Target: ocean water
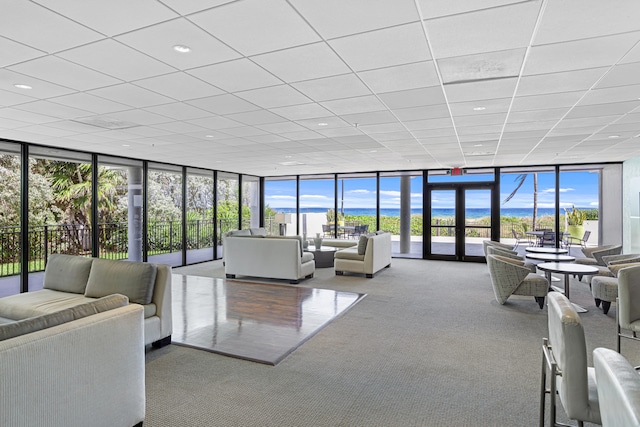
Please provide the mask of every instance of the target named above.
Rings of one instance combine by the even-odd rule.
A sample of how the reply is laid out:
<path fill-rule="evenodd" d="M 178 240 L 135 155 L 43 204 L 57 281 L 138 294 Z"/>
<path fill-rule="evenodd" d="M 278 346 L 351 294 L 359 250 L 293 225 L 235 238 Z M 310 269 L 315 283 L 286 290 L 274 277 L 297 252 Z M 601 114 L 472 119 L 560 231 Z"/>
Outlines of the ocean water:
<path fill-rule="evenodd" d="M 533 210 L 530 208 L 503 208 L 500 212 L 501 216 L 524 218 L 533 216 Z M 376 209 L 354 208 L 345 208 L 343 214 L 353 216 L 375 216 Z M 488 217 L 490 214 L 490 210 L 481 208 L 470 208 L 465 211 L 468 218 L 477 218 Z M 454 216 L 454 209 L 436 209 L 431 210 L 434 217 L 449 217 Z M 389 216 L 400 217 L 400 209 L 393 209 L 385 208 L 380 210 L 381 216 Z M 555 215 L 555 209 L 547 208 L 538 208 L 537 216 Z M 327 208 L 303 208 L 300 213 L 323 213 L 327 211 Z M 272 208 L 278 212 L 287 213 L 295 213 L 295 208 Z M 416 208 L 411 210 L 411 215 L 423 215 L 422 209 Z"/>

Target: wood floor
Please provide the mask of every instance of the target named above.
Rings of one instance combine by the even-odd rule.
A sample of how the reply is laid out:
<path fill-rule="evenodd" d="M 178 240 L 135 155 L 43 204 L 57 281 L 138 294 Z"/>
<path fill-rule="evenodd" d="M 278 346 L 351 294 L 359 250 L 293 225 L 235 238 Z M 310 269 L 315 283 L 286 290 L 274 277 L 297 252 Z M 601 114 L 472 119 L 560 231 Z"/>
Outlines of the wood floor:
<path fill-rule="evenodd" d="M 221 354 L 267 364 L 275 365 L 334 319 L 339 316 L 363 298 L 365 294 L 283 285 L 246 283 L 221 279 L 173 274 L 173 343 L 199 348 Z"/>

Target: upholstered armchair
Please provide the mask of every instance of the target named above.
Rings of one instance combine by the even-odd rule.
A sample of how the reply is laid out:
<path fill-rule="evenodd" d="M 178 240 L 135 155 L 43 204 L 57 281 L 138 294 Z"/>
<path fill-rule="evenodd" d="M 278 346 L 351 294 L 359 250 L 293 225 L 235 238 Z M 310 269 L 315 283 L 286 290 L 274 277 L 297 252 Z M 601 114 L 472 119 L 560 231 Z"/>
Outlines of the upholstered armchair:
<path fill-rule="evenodd" d="M 640 377 L 630 363 L 622 355 L 610 349 L 604 348 L 596 348 L 593 353 L 594 366 L 596 377 L 599 403 L 602 421 L 602 425 L 606 427 L 640 427 Z"/>
<path fill-rule="evenodd" d="M 548 320 L 549 336 L 543 340 L 543 356 L 542 377 L 540 395 L 541 402 L 540 409 L 540 425 L 544 426 L 545 410 L 545 398 L 548 393 L 550 402 L 550 425 L 556 427 L 556 391 L 568 417 L 577 421 L 580 427 L 585 421 L 601 425 L 601 419 L 595 372 L 587 363 L 587 354 L 584 330 L 579 316 L 572 304 L 564 294 L 557 292 L 550 292 L 548 296 Z M 549 372 L 549 378 L 547 382 L 547 372 Z"/>
<path fill-rule="evenodd" d="M 618 273 L 624 268 L 640 265 L 640 258 L 635 257 L 624 260 L 613 262 L 606 267 L 606 271 L 601 271 L 595 276 L 591 278 L 591 291 L 594 298 L 596 307 L 602 305 L 603 313 L 607 314 L 609 310 L 611 303 L 616 301 L 618 294 Z M 603 270 L 604 267 L 597 267 Z"/>
<path fill-rule="evenodd" d="M 515 253 L 513 245 L 503 243 L 490 240 L 483 240 L 483 248 L 485 256 L 487 255 L 487 250 L 485 249 L 489 246 L 492 246 L 497 247 L 503 250 L 510 251 Z"/>
<path fill-rule="evenodd" d="M 527 261 L 521 256 L 516 252 L 512 251 L 502 250 L 500 247 L 489 245 L 486 249 L 488 255 L 498 255 L 520 261 L 524 263 L 523 265 L 531 270 L 532 273 L 536 273 L 537 269 L 535 264 Z"/>
<path fill-rule="evenodd" d="M 621 269 L 618 274 L 618 293 L 617 308 L 616 312 L 617 316 L 617 351 L 620 352 L 621 348 L 621 338 L 627 338 L 640 341 L 636 336 L 637 332 L 640 331 L 640 265 Z M 621 330 L 626 330 L 631 332 L 631 334 L 623 334 Z"/>
<path fill-rule="evenodd" d="M 544 307 L 544 301 L 548 291 L 549 285 L 545 278 L 532 272 L 529 267 L 525 266 L 523 261 L 516 260 L 498 255 L 489 255 L 487 257 L 487 262 L 495 297 L 500 304 L 504 304 L 511 295 L 533 296 L 541 309 Z"/>
<path fill-rule="evenodd" d="M 589 265 L 599 265 L 604 266 L 605 264 L 602 258 L 603 256 L 614 255 L 619 255 L 622 251 L 622 245 L 604 245 L 606 246 L 601 246 L 581 249 L 586 258 L 577 258 L 575 263 Z"/>

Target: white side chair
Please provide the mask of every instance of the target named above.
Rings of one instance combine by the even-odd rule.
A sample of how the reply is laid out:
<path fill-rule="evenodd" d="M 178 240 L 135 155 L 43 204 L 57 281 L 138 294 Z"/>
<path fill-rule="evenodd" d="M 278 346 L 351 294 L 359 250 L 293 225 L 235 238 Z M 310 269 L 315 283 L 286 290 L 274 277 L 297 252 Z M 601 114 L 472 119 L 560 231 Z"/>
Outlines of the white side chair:
<path fill-rule="evenodd" d="M 640 266 L 636 266 L 621 269 L 618 273 L 618 295 L 616 315 L 617 319 L 617 350 L 620 354 L 621 346 L 621 338 L 625 338 L 640 341 L 636 335 L 640 330 Z M 623 330 L 630 331 L 630 333 L 622 333 Z"/>
<path fill-rule="evenodd" d="M 593 353 L 594 367 L 596 375 L 598 396 L 603 427 L 640 427 L 640 376 L 631 364 L 620 354 L 612 350 L 604 348 L 596 348 Z"/>
<path fill-rule="evenodd" d="M 580 427 L 585 422 L 601 424 L 601 419 L 597 387 L 594 368 L 588 367 L 587 362 L 587 354 L 584 330 L 579 316 L 572 304 L 564 295 L 558 292 L 550 292 L 547 297 L 548 305 L 548 319 L 549 337 L 543 339 L 543 354 L 540 397 L 540 427 L 544 426 L 546 395 L 549 395 L 551 426 L 561 425 L 556 422 L 556 392 L 559 397 L 567 415 L 571 419 L 576 420 Z"/>

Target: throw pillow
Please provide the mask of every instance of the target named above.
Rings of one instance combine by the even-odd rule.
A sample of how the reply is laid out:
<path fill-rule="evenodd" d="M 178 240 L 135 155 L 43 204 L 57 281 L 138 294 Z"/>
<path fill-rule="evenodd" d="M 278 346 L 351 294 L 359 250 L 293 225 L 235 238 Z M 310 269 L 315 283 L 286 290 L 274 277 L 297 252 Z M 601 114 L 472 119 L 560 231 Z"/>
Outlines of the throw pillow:
<path fill-rule="evenodd" d="M 92 258 L 61 254 L 53 254 L 49 256 L 45 270 L 43 288 L 65 292 L 84 294 L 93 260 Z"/>
<path fill-rule="evenodd" d="M 364 255 L 366 251 L 366 247 L 368 242 L 369 236 L 369 234 L 364 234 L 360 236 L 357 248 L 357 251 L 359 255 Z"/>
<path fill-rule="evenodd" d="M 267 236 L 266 229 L 261 227 L 259 228 L 250 228 L 250 231 L 251 235 L 258 236 Z"/>
<path fill-rule="evenodd" d="M 98 298 L 117 293 L 127 296 L 130 302 L 146 305 L 150 303 L 152 298 L 157 272 L 157 266 L 154 264 L 141 262 L 115 261 L 103 259 L 95 259 L 91 269 L 85 293 L 85 296 Z"/>

